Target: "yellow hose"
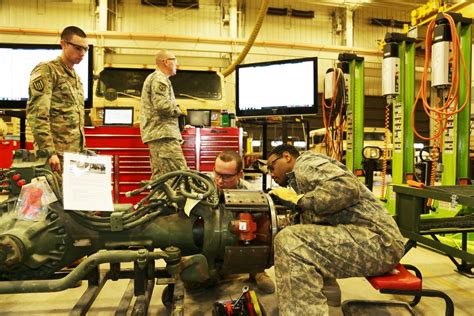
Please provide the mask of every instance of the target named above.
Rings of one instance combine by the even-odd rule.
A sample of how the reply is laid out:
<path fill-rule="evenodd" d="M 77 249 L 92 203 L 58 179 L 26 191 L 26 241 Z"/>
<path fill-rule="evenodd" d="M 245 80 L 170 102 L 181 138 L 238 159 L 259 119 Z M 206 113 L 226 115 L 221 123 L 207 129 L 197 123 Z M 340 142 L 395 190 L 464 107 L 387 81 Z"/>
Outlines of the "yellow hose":
<path fill-rule="evenodd" d="M 263 0 L 260 7 L 256 23 L 252 32 L 242 51 L 234 62 L 222 72 L 222 76 L 226 77 L 232 73 L 235 69 L 237 65 L 241 63 L 248 53 L 250 49 L 254 43 L 257 36 L 263 23 L 269 4 L 269 0 Z"/>

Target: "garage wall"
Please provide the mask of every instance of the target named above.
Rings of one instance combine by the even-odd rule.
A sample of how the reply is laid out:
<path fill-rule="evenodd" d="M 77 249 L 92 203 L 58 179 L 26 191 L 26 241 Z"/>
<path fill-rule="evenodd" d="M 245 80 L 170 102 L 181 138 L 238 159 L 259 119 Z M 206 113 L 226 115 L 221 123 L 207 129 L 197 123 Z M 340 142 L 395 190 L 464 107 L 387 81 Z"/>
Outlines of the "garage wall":
<path fill-rule="evenodd" d="M 150 5 L 142 5 L 140 0 L 123 0 L 120 5 L 121 9 L 119 15 L 120 25 L 117 31 L 128 32 L 153 33 L 172 35 L 179 35 L 209 37 L 213 37 L 228 36 L 227 32 L 221 26 L 221 13 L 220 6 L 216 5 L 216 1 L 200 1 L 199 9 L 156 6 Z"/>
<path fill-rule="evenodd" d="M 95 20 L 95 1 L 84 0 L 64 1 L 38 0 L 2 0 L 0 3 L 0 26 L 5 27 L 20 28 L 56 29 L 61 30 L 68 25 L 76 25 L 86 30 L 94 30 Z"/>
<path fill-rule="evenodd" d="M 98 29 L 100 14 L 95 0 L 1 0 L 0 5 L 0 28 L 18 29 L 16 32 L 0 33 L 0 42 L 59 43 L 58 34 L 67 25 L 78 25 L 91 35 L 90 40 L 96 47 L 96 57 L 105 56 L 103 47 L 111 48 L 115 56 L 126 56 L 136 64 L 153 66 L 153 54 L 160 48 L 171 48 L 179 58 L 181 66 L 208 68 L 223 70 L 238 54 L 253 29 L 261 2 L 260 0 L 235 1 L 237 11 L 235 16 L 230 15 L 227 6 L 233 0 L 200 0 L 199 9 L 192 9 L 143 5 L 140 0 L 109 0 L 108 20 L 113 20 L 112 27 L 109 31 L 100 33 Z M 344 22 L 344 14 L 352 14 L 354 33 L 353 41 L 355 49 L 365 49 L 367 54 L 362 53 L 358 54 L 365 57 L 365 95 L 378 97 L 381 93 L 381 55 L 378 44 L 387 31 L 402 31 L 396 28 L 370 25 L 369 18 L 392 19 L 402 21 L 409 21 L 410 9 L 406 7 L 398 7 L 391 10 L 375 7 L 359 7 L 352 11 L 323 5 L 318 1 L 271 0 L 269 6 L 279 8 L 289 8 L 306 11 L 313 10 L 316 16 L 310 19 L 287 16 L 266 15 L 262 28 L 253 47 L 244 62 L 255 62 L 313 56 L 319 56 L 319 91 L 322 91 L 322 78 L 327 69 L 333 66 L 340 52 L 348 52 L 348 48 L 341 45 L 346 41 L 339 24 Z M 235 81 L 233 74 L 226 78 L 228 101 L 235 104 Z M 110 33 L 124 35 L 119 39 L 110 39 Z M 26 34 L 19 29 L 30 29 L 34 31 Z M 235 37 L 231 37 L 232 27 L 236 28 Z M 36 32 L 46 29 L 47 35 Z M 104 65 L 95 65 L 97 72 Z M 135 35 L 143 35 L 137 39 Z"/>
<path fill-rule="evenodd" d="M 121 40 L 114 49 L 117 54 L 131 54 L 152 56 L 156 50 L 166 47 L 174 50 L 179 57 L 192 57 L 187 59 L 179 58 L 183 67 L 194 66 L 192 58 L 209 58 L 209 65 L 216 65 L 229 64 L 241 50 L 245 41 L 253 29 L 261 1 L 237 1 L 237 15 L 229 18 L 229 13 L 225 5 L 230 1 L 200 0 L 199 9 L 193 9 L 144 5 L 138 0 L 109 1 L 109 18 L 114 20 L 112 31 L 134 34 L 148 34 L 152 36 L 174 36 L 183 38 L 171 41 L 165 39 L 142 41 L 133 38 Z M 347 52 L 347 48 L 338 45 L 343 41 L 335 23 L 335 17 L 344 15 L 344 9 L 315 4 L 309 1 L 272 0 L 269 6 L 279 8 L 289 8 L 306 11 L 314 11 L 315 17 L 311 19 L 286 16 L 267 15 L 257 39 L 258 44 L 252 49 L 244 62 L 254 62 L 312 56 L 318 56 L 320 60 L 320 77 L 333 65 L 339 52 Z M 56 30 L 58 34 L 65 25 L 78 25 L 89 33 L 98 31 L 99 11 L 94 0 L 26 0 L 22 1 L 4 0 L 0 2 L 0 27 Z M 359 8 L 353 12 L 354 30 L 354 45 L 377 53 L 377 42 L 387 32 L 395 29 L 368 25 L 368 17 L 375 17 L 407 20 L 409 12 L 391 10 Z M 376 70 L 366 72 L 366 91 L 368 95 L 380 95 L 380 56 L 367 56 L 366 68 Z M 223 40 L 228 39 L 228 43 L 217 45 L 197 44 L 199 38 L 216 39 Z M 233 42 L 230 36 L 232 23 L 236 24 L 239 42 Z M 228 96 L 233 97 L 233 76 L 229 76 Z M 46 42 L 43 37 L 28 36 L 27 41 Z M 98 38 L 90 38 L 97 48 L 102 45 Z M 280 43 L 280 47 L 265 46 L 265 42 Z M 57 43 L 58 38 L 48 37 L 48 42 Z M 142 64 L 152 63 L 153 58 L 146 58 Z M 329 53 L 325 46 L 333 48 Z M 14 40 L 21 40 L 20 35 Z M 319 90 L 323 88 L 320 82 Z"/>

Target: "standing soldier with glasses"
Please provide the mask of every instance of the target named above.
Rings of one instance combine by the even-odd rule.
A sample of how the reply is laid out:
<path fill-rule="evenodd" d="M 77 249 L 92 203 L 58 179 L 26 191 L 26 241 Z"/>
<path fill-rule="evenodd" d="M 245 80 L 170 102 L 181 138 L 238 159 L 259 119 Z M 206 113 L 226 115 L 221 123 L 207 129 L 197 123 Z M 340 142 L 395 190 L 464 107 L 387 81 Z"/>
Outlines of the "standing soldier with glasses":
<path fill-rule="evenodd" d="M 156 180 L 159 177 L 169 172 L 179 170 L 188 169 L 186 161 L 181 147 L 182 137 L 180 131 L 178 119 L 180 115 L 185 114 L 185 110 L 180 108 L 176 101 L 172 85 L 169 77 L 175 75 L 177 71 L 177 60 L 174 54 L 166 50 L 162 50 L 157 53 L 155 58 L 156 70 L 147 77 L 144 83 L 141 97 L 140 122 L 141 136 L 143 143 L 147 144 L 150 150 L 150 160 L 152 171 L 152 180 Z"/>
<path fill-rule="evenodd" d="M 81 62 L 89 48 L 84 31 L 74 26 L 69 26 L 62 31 L 60 43 L 62 50 L 62 54 L 54 60 L 40 63 L 31 72 L 29 88 L 29 98 L 26 111 L 28 122 L 32 132 L 37 149 L 48 151 L 50 156 L 48 162 L 53 171 L 61 172 L 61 165 L 64 152 L 82 152 L 85 148 L 84 123 L 84 94 L 82 82 L 73 67 Z"/>

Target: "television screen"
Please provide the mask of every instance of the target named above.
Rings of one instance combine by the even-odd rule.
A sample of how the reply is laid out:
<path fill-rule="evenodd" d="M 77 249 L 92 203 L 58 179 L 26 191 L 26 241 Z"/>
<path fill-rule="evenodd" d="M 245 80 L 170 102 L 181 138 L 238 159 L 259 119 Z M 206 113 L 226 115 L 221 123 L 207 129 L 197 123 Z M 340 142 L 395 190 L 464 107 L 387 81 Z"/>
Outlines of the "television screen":
<path fill-rule="evenodd" d="M 187 110 L 186 123 L 186 124 L 191 125 L 195 127 L 210 127 L 211 125 L 211 110 Z"/>
<path fill-rule="evenodd" d="M 28 98 L 28 87 L 31 72 L 35 66 L 41 62 L 52 60 L 61 55 L 62 51 L 60 45 L 24 44 L 10 44 L 0 43 L 0 108 L 7 109 L 25 109 Z M 93 70 L 92 55 L 92 45 L 80 64 L 73 66 L 80 77 L 84 87 L 85 107 L 92 108 L 92 74 Z"/>
<path fill-rule="evenodd" d="M 134 107 L 105 107 L 103 115 L 103 125 L 122 125 L 133 126 L 133 113 Z"/>
<path fill-rule="evenodd" d="M 307 58 L 238 65 L 236 69 L 236 113 L 238 117 L 247 116 L 290 115 L 317 114 L 317 57 L 313 58 Z"/>

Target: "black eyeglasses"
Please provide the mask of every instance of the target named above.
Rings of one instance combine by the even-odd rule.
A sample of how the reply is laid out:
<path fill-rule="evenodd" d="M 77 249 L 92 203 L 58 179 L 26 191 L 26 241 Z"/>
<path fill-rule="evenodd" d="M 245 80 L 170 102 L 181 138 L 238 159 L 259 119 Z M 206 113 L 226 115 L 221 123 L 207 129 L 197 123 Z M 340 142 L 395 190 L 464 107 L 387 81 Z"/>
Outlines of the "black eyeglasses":
<path fill-rule="evenodd" d="M 87 53 L 89 49 L 89 48 L 87 45 L 86 47 L 79 45 L 73 43 L 68 41 L 64 40 L 64 42 L 74 47 L 78 52 L 82 52 Z"/>
<path fill-rule="evenodd" d="M 214 168 L 213 172 L 215 177 L 218 178 L 222 179 L 224 181 L 229 181 L 233 180 L 238 173 L 234 174 L 224 174 L 217 172 Z"/>
<path fill-rule="evenodd" d="M 279 157 L 275 159 L 269 164 L 267 166 L 268 173 L 270 173 L 274 171 L 274 169 L 276 161 L 277 161 L 282 158 L 283 158 L 283 156 L 279 156 Z"/>

